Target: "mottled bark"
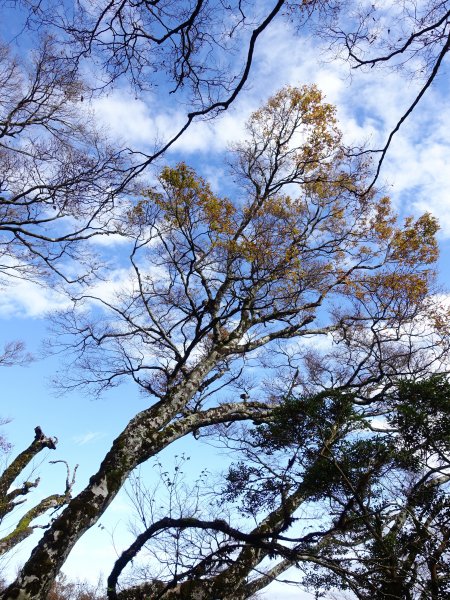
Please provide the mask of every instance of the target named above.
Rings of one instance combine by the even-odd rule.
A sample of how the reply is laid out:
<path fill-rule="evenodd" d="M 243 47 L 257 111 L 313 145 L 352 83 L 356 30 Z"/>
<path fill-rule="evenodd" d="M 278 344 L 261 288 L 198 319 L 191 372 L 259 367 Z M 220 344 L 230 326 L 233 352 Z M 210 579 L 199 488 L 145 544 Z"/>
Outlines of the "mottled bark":
<path fill-rule="evenodd" d="M 36 527 L 32 525 L 32 521 L 43 514 L 50 509 L 56 509 L 67 503 L 70 498 L 70 493 L 52 495 L 44 499 L 36 506 L 32 508 L 22 517 L 13 531 L 9 534 L 0 540 L 0 556 L 10 550 L 33 533 Z"/>
<path fill-rule="evenodd" d="M 24 451 L 20 453 L 6 469 L 0 477 L 0 521 L 9 513 L 21 502 L 18 498 L 27 494 L 30 490 L 39 484 L 39 478 L 34 481 L 25 481 L 20 488 L 15 489 L 8 493 L 10 487 L 23 471 L 33 458 L 45 448 L 52 449 L 56 449 L 57 439 L 46 436 L 38 425 L 35 429 L 35 437 L 33 441 Z"/>
<path fill-rule="evenodd" d="M 251 597 L 259 591 L 263 589 L 267 586 L 288 569 L 295 565 L 295 561 L 288 559 L 282 560 L 273 567 L 269 569 L 262 575 L 246 584 L 242 590 L 242 597 L 246 599 Z M 236 600 L 236 596 L 231 596 L 224 600 Z"/>
<path fill-rule="evenodd" d="M 38 425 L 35 429 L 35 438 L 28 448 L 19 455 L 4 472 L 0 478 L 1 504 L 0 502 L 1 519 L 25 501 L 22 497 L 39 484 L 39 477 L 34 481 L 26 481 L 18 488 L 8 493 L 9 488 L 34 457 L 44 448 L 56 449 L 57 438 L 46 437 Z M 69 467 L 65 461 L 49 461 L 53 463 L 63 462 L 67 468 L 67 474 L 66 485 L 64 493 L 51 495 L 43 499 L 35 506 L 31 508 L 24 514 L 11 532 L 0 539 L 0 555 L 4 554 L 31 535 L 36 528 L 32 523 L 36 518 L 44 514 L 50 509 L 56 509 L 70 501 L 72 488 L 75 482 L 76 466 L 71 477 Z"/>
<path fill-rule="evenodd" d="M 432 264 L 436 257 L 436 221 L 425 215 L 403 229 L 395 227 L 388 200 L 363 195 L 368 167 L 363 163 L 352 164 L 336 124 L 333 107 L 324 103 L 317 88 L 283 89 L 249 121 L 250 140 L 237 148 L 236 172 L 248 197 L 235 203 L 214 195 L 208 185 L 184 164 L 162 170 L 159 187 L 150 191 L 128 216 L 137 236 L 131 257 L 135 286 L 112 303 L 97 298 L 110 317 L 98 327 L 73 311 L 60 321 L 63 333 L 78 338 L 75 367 L 90 375 L 80 381 L 95 384 L 103 391 L 128 375 L 157 402 L 133 418 L 112 445 L 96 474 L 45 534 L 17 579 L 2 595 L 3 600 L 44 598 L 75 542 L 96 522 L 112 501 L 132 470 L 180 437 L 212 423 L 261 417 L 261 407 L 245 403 L 219 406 L 209 411 L 199 412 L 221 389 L 245 385 L 245 363 L 256 358 L 260 366 L 269 363 L 259 351 L 264 346 L 283 355 L 280 367 L 293 365 L 290 347 L 275 349 L 272 342 L 335 332 L 337 348 L 317 364 L 309 354 L 294 359 L 305 366 L 306 389 L 326 386 L 362 388 L 373 403 L 373 392 L 388 373 L 391 380 L 410 369 L 412 348 L 396 347 L 391 334 L 431 308 L 423 302 L 432 282 Z M 240 555 L 208 580 L 173 581 L 166 596 L 190 598 L 245 597 L 249 576 L 269 553 L 268 549 L 239 540 Z M 280 507 L 258 526 L 256 533 L 263 538 L 286 530 L 302 496 L 301 490 L 282 501 Z M 282 188 L 298 184 L 300 195 L 291 201 Z M 290 548 L 275 548 L 283 558 L 292 558 Z M 290 145 L 296 136 L 307 141 L 300 149 Z M 88 294 L 76 299 L 93 301 Z M 337 378 L 330 377 L 336 364 Z M 149 589 L 162 583 L 151 581 Z M 141 342 L 142 352 L 135 352 Z"/>
<path fill-rule="evenodd" d="M 193 413 L 172 422 L 196 392 L 204 378 L 218 360 L 218 352 L 213 352 L 195 368 L 187 379 L 180 384 L 174 386 L 165 399 L 135 416 L 114 442 L 96 474 L 92 476 L 86 488 L 70 502 L 64 511 L 46 532 L 24 567 L 20 576 L 2 595 L 3 600 L 10 599 L 40 599 L 45 597 L 53 581 L 74 545 L 84 532 L 98 520 L 115 497 L 130 473 L 135 467 L 156 454 L 175 440 L 200 427 L 229 420 L 256 419 L 264 413 L 264 406 L 254 403 L 228 404 L 199 413 Z"/>

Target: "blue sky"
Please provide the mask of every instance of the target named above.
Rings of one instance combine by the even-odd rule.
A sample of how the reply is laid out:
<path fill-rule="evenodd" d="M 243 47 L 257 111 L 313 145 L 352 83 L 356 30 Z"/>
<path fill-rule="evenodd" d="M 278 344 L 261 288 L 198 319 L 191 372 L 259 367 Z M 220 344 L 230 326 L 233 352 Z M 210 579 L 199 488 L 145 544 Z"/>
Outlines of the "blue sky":
<path fill-rule="evenodd" d="M 348 66 L 334 62 L 317 63 L 318 51 L 313 37 L 298 38 L 286 23 L 278 20 L 260 41 L 252 74 L 245 91 L 229 111 L 216 121 L 195 124 L 159 163 L 183 161 L 193 166 L 210 181 L 216 192 L 224 193 L 228 188 L 225 160 L 227 146 L 243 137 L 243 126 L 248 115 L 283 85 L 317 84 L 324 92 L 328 101 L 336 105 L 339 120 L 348 144 L 366 141 L 373 146 L 381 145 L 392 127 L 412 100 L 418 88 L 418 82 L 401 78 L 398 73 L 372 71 L 368 74 L 356 73 L 350 82 L 348 75 Z M 135 413 L 146 406 L 146 401 L 132 384 L 123 385 L 98 400 L 76 391 L 58 398 L 51 389 L 50 382 L 59 364 L 58 357 L 43 357 L 42 341 L 48 335 L 46 313 L 65 304 L 64 297 L 55 289 L 38 288 L 25 281 L 3 290 L 0 296 L 0 344 L 12 339 L 22 339 L 37 359 L 30 366 L 2 369 L 2 415 L 13 421 L 3 429 L 16 450 L 20 450 L 32 440 L 34 426 L 40 425 L 45 433 L 59 437 L 58 451 L 49 453 L 45 460 L 65 459 L 72 467 L 79 462 L 76 490 L 80 490 L 94 471 L 114 438 Z M 390 196 L 400 215 L 417 215 L 425 211 L 431 211 L 441 222 L 439 237 L 441 246 L 440 281 L 445 291 L 450 281 L 450 138 L 447 131 L 450 118 L 448 60 L 437 83 L 395 138 L 382 170 L 379 183 Z M 155 93 L 144 101 L 125 88 L 119 88 L 92 102 L 90 108 L 118 145 L 123 144 L 145 151 L 151 149 L 156 135 L 165 136 L 182 120 L 183 107 L 172 106 L 169 111 Z M 123 497 L 118 497 L 101 522 L 106 528 L 89 532 L 76 547 L 66 565 L 66 570 L 71 576 L 95 579 L 99 570 L 108 573 L 115 556 L 109 533 L 113 532 L 117 550 L 127 542 L 126 526 L 130 511 Z M 214 470 L 227 462 L 202 443 L 193 444 L 191 436 L 166 452 L 164 458 L 170 463 L 174 454 L 184 451 L 192 457 L 192 473 L 194 478 L 204 466 Z M 39 466 L 42 482 L 35 499 L 41 494 L 63 489 L 65 474 L 62 465 L 46 466 Z M 127 277 L 123 265 L 112 271 L 109 280 L 102 285 L 101 294 L 108 294 Z M 111 257 L 123 250 L 111 238 L 101 249 Z M 34 543 L 34 537 L 11 562 L 9 569 L 14 569 Z M 290 593 L 275 587 L 267 598 L 289 599 Z"/>

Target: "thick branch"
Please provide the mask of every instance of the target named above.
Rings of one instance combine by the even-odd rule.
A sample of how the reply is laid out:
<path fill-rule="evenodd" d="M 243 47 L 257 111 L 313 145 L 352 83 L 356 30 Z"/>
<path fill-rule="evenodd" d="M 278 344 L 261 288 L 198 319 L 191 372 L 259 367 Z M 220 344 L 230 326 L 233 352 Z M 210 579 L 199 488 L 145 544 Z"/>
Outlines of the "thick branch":
<path fill-rule="evenodd" d="M 25 482 L 21 488 L 8 493 L 8 490 L 16 479 L 35 456 L 45 448 L 55 450 L 58 439 L 45 436 L 41 429 L 38 425 L 35 429 L 35 438 L 28 448 L 18 455 L 0 477 L 0 497 L 1 501 L 0 508 L 0 519 L 13 510 L 16 505 L 15 499 L 19 496 L 27 494 L 30 489 L 38 484 L 39 480 L 32 482 Z"/>

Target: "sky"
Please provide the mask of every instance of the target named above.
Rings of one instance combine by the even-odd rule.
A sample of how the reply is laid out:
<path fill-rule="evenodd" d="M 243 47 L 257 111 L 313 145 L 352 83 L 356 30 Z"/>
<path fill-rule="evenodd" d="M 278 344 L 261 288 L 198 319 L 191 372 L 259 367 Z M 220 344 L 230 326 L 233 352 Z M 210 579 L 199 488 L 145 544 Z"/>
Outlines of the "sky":
<path fill-rule="evenodd" d="M 0 297 L 0 345 L 11 339 L 22 339 L 36 359 L 28 366 L 2 369 L 2 416 L 12 421 L 2 429 L 17 452 L 32 440 L 34 427 L 39 424 L 46 434 L 58 436 L 58 451 L 39 455 L 34 466 L 43 479 L 33 501 L 45 494 L 63 488 L 65 478 L 64 465 L 48 465 L 47 460 L 64 459 L 72 466 L 79 464 L 75 492 L 82 489 L 115 438 L 134 414 L 147 406 L 146 401 L 131 384 L 126 384 L 97 399 L 77 391 L 62 396 L 56 394 L 50 383 L 59 365 L 59 356 L 46 356 L 44 341 L 48 334 L 47 313 L 66 304 L 64 297 L 55 289 L 39 288 L 27 282 L 20 282 L 2 291 Z M 292 27 L 279 19 L 264 35 L 258 44 L 251 77 L 242 95 L 220 119 L 194 124 L 158 164 L 184 161 L 193 166 L 209 181 L 216 192 L 223 193 L 227 188 L 227 173 L 224 159 L 228 146 L 243 137 L 245 119 L 282 86 L 316 83 L 325 94 L 327 101 L 336 105 L 338 118 L 348 144 L 366 142 L 373 146 L 380 146 L 417 91 L 418 82 L 402 78 L 398 73 L 379 72 L 375 69 L 367 74 L 354 73 L 350 79 L 347 65 L 328 60 L 325 55 L 318 64 L 318 49 L 314 36 L 299 38 Z M 377 183 L 390 195 L 400 215 L 418 215 L 425 211 L 431 212 L 440 222 L 440 283 L 445 293 L 449 286 L 450 238 L 450 139 L 447 132 L 450 119 L 448 60 L 436 85 L 425 97 L 413 115 L 395 137 Z M 156 96 L 136 100 L 132 91 L 122 87 L 94 100 L 90 106 L 97 120 L 117 143 L 145 151 L 151 149 L 156 135 L 167 135 L 182 119 L 182 108 L 168 111 Z M 77 545 L 66 563 L 65 570 L 71 576 L 95 580 L 100 572 L 107 574 L 117 554 L 131 538 L 127 532 L 130 510 L 125 497 L 120 495 L 94 530 L 87 533 Z M 201 441 L 194 445 L 191 438 L 182 441 L 163 454 L 163 458 L 170 465 L 175 454 L 185 451 L 191 456 L 191 469 L 193 478 L 205 467 L 214 472 L 223 460 Z M 274 584 L 264 597 L 276 600 L 302 597 L 297 590 Z M 8 561 L 7 570 L 10 576 L 35 544 L 35 535 Z M 108 293 L 126 277 L 126 270 L 120 265 L 103 285 L 102 293 Z M 120 250 L 116 241 L 110 240 L 103 250 L 113 253 Z"/>

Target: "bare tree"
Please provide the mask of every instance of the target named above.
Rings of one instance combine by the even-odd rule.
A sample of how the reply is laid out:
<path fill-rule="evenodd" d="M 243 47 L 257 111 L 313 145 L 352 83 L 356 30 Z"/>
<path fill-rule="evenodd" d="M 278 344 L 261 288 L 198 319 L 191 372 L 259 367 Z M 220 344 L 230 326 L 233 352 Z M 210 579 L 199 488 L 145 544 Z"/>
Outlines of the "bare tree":
<path fill-rule="evenodd" d="M 137 165 L 127 176 L 132 179 L 169 148 L 197 118 L 212 117 L 229 108 L 245 86 L 251 70 L 257 41 L 283 8 L 285 0 L 257 4 L 237 2 L 225 3 L 200 0 L 182 5 L 171 0 L 161 2 L 131 1 L 83 5 L 79 3 L 67 8 L 56 2 L 37 2 L 25 0 L 17 3 L 28 11 L 26 24 L 30 30 L 45 28 L 63 50 L 67 62 L 77 68 L 86 62 L 102 75 L 90 83 L 93 89 L 105 89 L 125 77 L 137 92 L 158 87 L 159 96 L 169 102 L 174 95 L 188 105 L 183 126 L 170 138 L 158 143 L 151 154 L 136 152 Z"/>
<path fill-rule="evenodd" d="M 81 111 L 83 84 L 75 71 L 56 54 L 52 39 L 44 39 L 39 48 L 34 51 L 28 64 L 11 55 L 5 46 L 0 46 L 0 84 L 2 88 L 0 103 L 0 273 L 3 281 L 18 278 L 38 278 L 40 282 L 56 273 L 67 281 L 81 280 L 97 268 L 96 261 L 90 257 L 86 247 L 81 248 L 79 242 L 96 235 L 104 235 L 120 229 L 116 220 L 121 200 L 117 188 L 122 181 L 125 164 L 120 152 L 110 147 L 95 129 L 87 111 Z"/>
<path fill-rule="evenodd" d="M 105 600 L 105 596 L 102 591 L 99 584 L 96 586 L 84 581 L 74 581 L 70 579 L 65 574 L 61 574 L 55 582 L 48 596 L 48 600 Z"/>
<path fill-rule="evenodd" d="M 414 373 L 420 354 L 427 358 L 428 369 L 438 361 L 445 348 L 440 342 L 438 325 L 443 319 L 429 298 L 436 252 L 436 222 L 428 214 L 399 226 L 386 199 L 365 191 L 367 169 L 363 161 L 347 157 L 335 119 L 333 107 L 325 103 L 316 87 L 283 89 L 249 119 L 247 141 L 235 149 L 234 176 L 238 191 L 235 201 L 215 196 L 207 183 L 185 164 L 162 170 L 159 186 L 149 190 L 128 215 L 137 237 L 131 256 L 133 282 L 109 303 L 84 294 L 75 303 L 98 301 L 105 317 L 92 323 L 78 311 L 60 315 L 60 325 L 74 351 L 71 372 L 82 369 L 82 384 L 93 384 L 102 389 L 115 385 L 125 377 L 131 377 L 149 398 L 149 408 L 136 415 L 114 442 L 96 474 L 45 533 L 17 580 L 1 597 L 43 598 L 76 541 L 102 515 L 134 468 L 190 432 L 197 435 L 210 425 L 248 420 L 261 422 L 269 418 L 276 403 L 276 395 L 248 385 L 248 371 L 261 364 L 269 369 L 273 357 L 281 357 L 287 369 L 290 350 L 310 339 L 333 336 L 346 357 L 336 375 L 338 383 L 357 390 L 361 403 L 402 375 Z M 413 326 L 416 322 L 430 325 L 421 336 Z M 79 385 L 66 374 L 63 386 Z M 272 518 L 285 518 L 282 508 Z"/>
<path fill-rule="evenodd" d="M 5 366 L 7 367 L 15 365 L 27 365 L 33 361 L 33 357 L 30 353 L 26 352 L 25 345 L 22 341 L 16 340 L 5 344 L 2 352 L 0 355 L 0 366 Z"/>
<path fill-rule="evenodd" d="M 421 86 L 411 103 L 404 106 L 402 115 L 389 134 L 383 148 L 365 150 L 378 157 L 377 165 L 372 184 L 376 181 L 393 138 L 400 128 L 411 115 L 428 90 L 444 72 L 450 45 L 450 10 L 447 2 L 397 2 L 379 3 L 370 1 L 359 3 L 351 1 L 340 4 L 316 2 L 306 3 L 305 8 L 308 17 L 316 20 L 319 34 L 324 37 L 335 56 L 348 61 L 353 73 L 360 70 L 369 75 L 373 68 L 378 68 L 396 71 L 421 82 Z"/>

